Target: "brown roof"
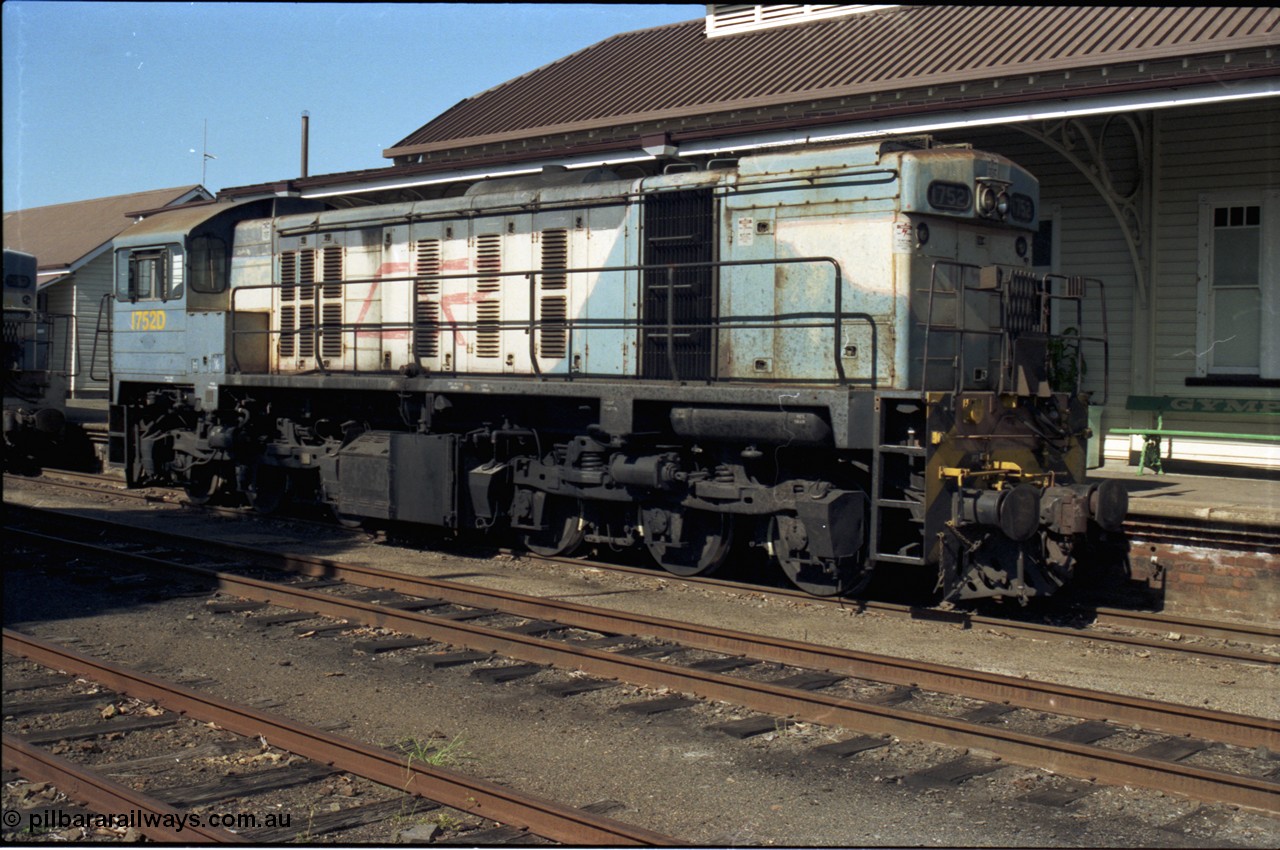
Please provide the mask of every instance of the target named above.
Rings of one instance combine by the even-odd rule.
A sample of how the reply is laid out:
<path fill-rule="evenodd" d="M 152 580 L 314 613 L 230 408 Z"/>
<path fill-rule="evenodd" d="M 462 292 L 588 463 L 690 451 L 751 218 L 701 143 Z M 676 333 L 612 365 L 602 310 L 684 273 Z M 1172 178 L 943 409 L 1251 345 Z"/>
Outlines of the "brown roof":
<path fill-rule="evenodd" d="M 741 111 L 838 99 L 980 82 L 948 102 L 957 107 L 1026 93 L 1037 81 L 1027 75 L 1056 75 L 1051 84 L 1058 97 L 1078 88 L 1125 90 L 1166 87 L 1199 77 L 1203 82 L 1207 70 L 1166 61 L 1280 44 L 1280 9 L 1263 7 L 968 6 L 958 5 L 910 5 L 768 30 L 707 38 L 703 19 L 618 35 L 463 101 L 383 152 L 386 157 L 402 157 L 545 136 L 685 118 L 704 130 L 742 122 Z M 1275 76 L 1278 61 L 1266 56 L 1262 68 L 1225 64 L 1227 80 L 1236 75 Z M 1122 66 L 1129 70 L 1119 74 L 1068 74 L 1076 70 Z M 837 103 L 846 119 L 856 115 L 856 104 Z M 988 84 L 999 79 L 1017 84 L 1001 88 Z M 1215 67 L 1213 79 L 1225 78 Z"/>
<path fill-rule="evenodd" d="M 131 213 L 166 206 L 196 191 L 205 192 L 198 184 L 26 209 L 3 213 L 3 246 L 36 255 L 39 268 L 67 268 L 95 252 L 136 221 Z"/>

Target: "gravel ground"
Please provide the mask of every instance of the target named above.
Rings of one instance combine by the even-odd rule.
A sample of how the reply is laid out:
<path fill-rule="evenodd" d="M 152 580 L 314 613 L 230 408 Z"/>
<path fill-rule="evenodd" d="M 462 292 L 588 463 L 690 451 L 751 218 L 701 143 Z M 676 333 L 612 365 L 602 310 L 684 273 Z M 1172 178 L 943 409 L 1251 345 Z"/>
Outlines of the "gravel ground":
<path fill-rule="evenodd" d="M 848 731 L 783 721 L 771 732 L 741 742 L 707 726 L 748 715 L 734 706 L 705 702 L 642 718 L 617 707 L 661 694 L 624 685 L 561 699 L 538 687 L 571 676 L 554 670 L 502 685 L 484 684 L 465 667 L 430 672 L 421 661 L 431 646 L 370 655 L 353 650 L 356 636 L 299 636 L 291 625 L 262 631 L 244 614 L 211 615 L 197 597 L 142 604 L 122 593 L 106 595 L 87 587 L 50 591 L 34 572 L 9 569 L 6 580 L 5 624 L 47 638 L 77 638 L 81 647 L 131 665 L 217 680 L 205 688 L 233 700 L 275 700 L 274 711 L 319 725 L 347 723 L 341 734 L 388 746 L 409 741 L 446 746 L 457 770 L 580 806 L 611 798 L 625 806 L 613 815 L 697 844 L 1009 846 L 1280 846 L 1280 820 L 1141 790 L 1102 787 L 1064 806 L 1046 806 L 1020 799 L 1029 793 L 1072 784 L 1047 772 L 1010 765 L 951 787 L 918 786 L 910 774 L 964 754 L 920 742 L 899 741 L 843 759 L 813 754 L 812 746 L 852 736 Z M 544 565 L 503 557 L 462 557 L 445 549 L 418 551 L 327 533 L 286 521 L 212 518 L 158 504 L 143 507 L 92 496 L 51 494 L 20 482 L 6 488 L 6 501 L 99 511 L 126 511 L 158 528 L 249 540 L 263 547 L 306 548 L 316 554 L 534 594 L 805 640 L 1275 718 L 1280 716 L 1276 675 L 1257 666 L 1179 659 L 1167 654 L 1015 638 L 994 629 L 965 630 L 938 622 L 910 621 L 720 590 L 692 590 L 666 580 Z M 1264 769 L 1270 753 L 1250 755 Z"/>

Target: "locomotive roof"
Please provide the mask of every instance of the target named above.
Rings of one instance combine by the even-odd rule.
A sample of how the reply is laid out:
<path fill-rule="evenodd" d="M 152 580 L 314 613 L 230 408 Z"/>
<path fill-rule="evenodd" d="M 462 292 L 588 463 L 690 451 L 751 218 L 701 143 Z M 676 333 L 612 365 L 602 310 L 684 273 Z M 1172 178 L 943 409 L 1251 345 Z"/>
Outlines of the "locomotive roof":
<path fill-rule="evenodd" d="M 190 230 L 224 212 L 256 202 L 249 201 L 240 203 L 227 203 L 223 202 L 195 204 L 157 212 L 130 227 L 116 237 L 115 242 L 116 246 L 127 246 L 168 241 L 181 242 Z"/>

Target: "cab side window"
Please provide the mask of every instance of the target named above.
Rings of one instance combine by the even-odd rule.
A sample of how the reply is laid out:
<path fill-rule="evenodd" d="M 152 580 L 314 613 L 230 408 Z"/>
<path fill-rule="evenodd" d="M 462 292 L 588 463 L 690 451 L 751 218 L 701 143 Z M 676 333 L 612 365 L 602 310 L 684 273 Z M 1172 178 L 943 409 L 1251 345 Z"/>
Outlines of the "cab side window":
<path fill-rule="evenodd" d="M 226 290 L 227 278 L 227 261 L 229 253 L 226 241 L 218 236 L 206 234 L 191 238 L 189 245 L 188 260 L 190 283 L 193 292 L 206 293 L 218 293 Z"/>
<path fill-rule="evenodd" d="M 174 262 L 173 254 L 167 249 L 159 247 L 129 251 L 127 265 L 127 279 L 122 281 L 119 294 L 132 302 L 142 300 L 159 300 L 166 301 L 180 298 L 183 293 L 183 281 L 179 264 Z"/>

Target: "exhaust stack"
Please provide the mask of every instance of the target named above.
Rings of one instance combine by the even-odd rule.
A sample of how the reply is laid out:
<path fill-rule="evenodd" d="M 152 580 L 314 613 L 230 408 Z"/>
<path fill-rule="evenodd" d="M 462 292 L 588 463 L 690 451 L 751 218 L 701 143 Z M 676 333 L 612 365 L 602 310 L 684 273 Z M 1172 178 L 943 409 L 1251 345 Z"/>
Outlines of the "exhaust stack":
<path fill-rule="evenodd" d="M 309 138 L 309 111 L 304 110 L 301 114 L 301 177 L 306 178 L 308 174 Z"/>

